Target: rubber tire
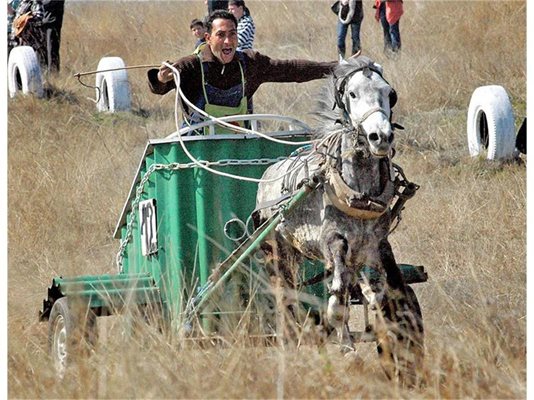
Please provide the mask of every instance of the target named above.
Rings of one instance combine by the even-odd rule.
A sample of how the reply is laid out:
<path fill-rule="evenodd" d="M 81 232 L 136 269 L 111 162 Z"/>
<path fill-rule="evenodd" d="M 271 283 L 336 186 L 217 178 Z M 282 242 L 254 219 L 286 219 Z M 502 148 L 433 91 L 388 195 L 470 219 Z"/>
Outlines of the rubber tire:
<path fill-rule="evenodd" d="M 396 381 L 403 386 L 414 387 L 420 383 L 424 356 L 424 333 L 423 318 L 418 300 L 412 288 L 407 285 L 406 290 L 407 298 L 403 301 L 389 299 L 387 295 L 383 299 L 380 309 L 376 315 L 374 328 L 377 339 L 377 350 L 382 367 L 388 378 Z"/>
<path fill-rule="evenodd" d="M 40 98 L 43 97 L 44 93 L 41 75 L 41 68 L 36 54 L 33 48 L 29 46 L 17 46 L 12 49 L 9 55 L 8 66 L 8 90 L 11 98 L 15 97 L 19 92 L 26 95 L 33 94 Z"/>
<path fill-rule="evenodd" d="M 48 331 L 49 352 L 55 372 L 61 380 L 64 376 L 68 367 L 80 356 L 87 354 L 90 349 L 95 347 L 97 339 L 97 327 L 96 322 L 97 316 L 89 309 L 80 308 L 76 312 L 72 310 L 68 302 L 67 297 L 62 297 L 54 302 L 50 313 Z"/>
<path fill-rule="evenodd" d="M 131 107 L 131 101 L 130 86 L 128 80 L 128 75 L 126 70 L 117 70 L 113 71 L 99 72 L 96 75 L 96 82 L 97 110 L 100 112 L 109 112 L 130 111 Z M 119 57 L 103 57 L 100 61 L 96 70 L 101 71 L 112 69 L 125 67 L 124 61 Z"/>
<path fill-rule="evenodd" d="M 486 158 L 489 160 L 501 160 L 512 159 L 515 145 L 515 131 L 514 116 L 512 106 L 506 91 L 502 86 L 494 85 L 478 87 L 472 94 L 469 106 L 467 120 L 467 126 L 468 146 L 470 155 L 474 157 L 479 155 L 486 151 Z"/>

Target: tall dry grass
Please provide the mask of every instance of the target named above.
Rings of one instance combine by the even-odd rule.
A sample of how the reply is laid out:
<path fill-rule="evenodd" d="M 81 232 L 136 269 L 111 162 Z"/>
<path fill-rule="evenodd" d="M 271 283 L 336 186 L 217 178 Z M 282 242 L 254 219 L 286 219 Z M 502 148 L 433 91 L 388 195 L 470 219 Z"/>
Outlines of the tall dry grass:
<path fill-rule="evenodd" d="M 160 336 L 149 328 L 140 335 L 127 336 L 120 318 L 102 319 L 101 340 L 95 354 L 76 371 L 77 381 L 58 383 L 46 355 L 46 324 L 37 323 L 37 313 L 53 276 L 112 273 L 118 244 L 111 237 L 147 139 L 162 137 L 173 131 L 173 94 L 162 97 L 149 94 L 144 71 L 129 72 L 133 95 L 133 113 L 117 115 L 96 114 L 92 91 L 80 86 L 72 76 L 76 72 L 94 70 L 102 56 L 118 55 L 129 65 L 156 63 L 190 53 L 194 42 L 188 30 L 190 20 L 204 14 L 204 2 L 93 2 L 67 2 L 63 30 L 61 74 L 48 80 L 55 94 L 48 99 L 18 98 L 9 101 L 8 194 L 9 263 L 8 280 L 8 381 L 10 398 L 270 398 L 282 395 L 292 398 L 526 398 L 526 165 L 489 163 L 468 157 L 465 131 L 467 108 L 472 91 L 480 85 L 501 84 L 509 91 L 518 124 L 526 112 L 526 1 L 406 1 L 401 26 L 403 49 L 399 60 L 384 58 L 381 28 L 374 20 L 370 2 L 366 1 L 362 35 L 363 52 L 377 60 L 400 96 L 394 117 L 407 128 L 398 135 L 396 162 L 402 165 L 409 178 L 422 186 L 416 197 L 409 202 L 400 226 L 391 238 L 398 261 L 426 265 L 430 281 L 414 287 L 421 303 L 426 329 L 425 386 L 409 392 L 391 385 L 380 370 L 373 347 L 365 344 L 358 348 L 365 363 L 359 364 L 343 359 L 336 349 L 305 346 L 298 350 L 235 345 L 203 348 Z M 335 20 L 327 1 L 247 1 L 257 25 L 256 49 L 275 58 L 335 59 Z M 310 113 L 321 81 L 304 84 L 264 84 L 255 97 L 256 111 L 291 115 L 312 122 Z"/>

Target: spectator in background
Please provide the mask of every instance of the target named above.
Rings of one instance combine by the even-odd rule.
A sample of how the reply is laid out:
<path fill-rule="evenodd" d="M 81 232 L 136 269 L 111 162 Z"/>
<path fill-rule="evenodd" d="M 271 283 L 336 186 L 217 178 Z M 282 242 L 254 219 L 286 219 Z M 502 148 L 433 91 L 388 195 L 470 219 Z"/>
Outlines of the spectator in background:
<path fill-rule="evenodd" d="M 61 32 L 63 19 L 65 0 L 42 0 L 44 11 L 44 18 L 42 28 L 44 29 L 44 33 L 46 37 L 47 59 L 47 67 L 50 72 L 59 72 L 60 68 L 60 50 Z"/>
<path fill-rule="evenodd" d="M 15 12 L 11 32 L 11 41 L 13 46 L 31 46 L 35 51 L 42 69 L 49 72 L 58 72 L 60 68 L 60 45 L 61 29 L 63 20 L 64 4 L 65 0 L 13 0 L 8 3 Z"/>
<path fill-rule="evenodd" d="M 399 28 L 400 19 L 403 14 L 403 0 L 375 0 L 375 6 L 376 12 L 375 16 L 376 20 L 381 22 L 384 34 L 384 50 L 387 54 L 391 52 L 396 53 L 401 49 L 400 26 Z"/>
<path fill-rule="evenodd" d="M 228 3 L 228 11 L 234 15 L 238 22 L 238 45 L 237 50 L 241 51 L 253 48 L 253 44 L 255 33 L 255 26 L 249 10 L 245 5 L 244 0 L 230 0 Z"/>
<path fill-rule="evenodd" d="M 339 0 L 334 3 L 331 8 L 334 13 L 338 16 L 337 27 L 337 45 L 339 58 L 344 60 L 346 51 L 346 36 L 350 25 L 351 30 L 352 48 L 351 55 L 355 54 L 361 49 L 360 38 L 360 33 L 361 23 L 363 19 L 363 9 L 361 0 Z"/>
<path fill-rule="evenodd" d="M 227 10 L 228 6 L 228 0 L 205 0 L 205 4 L 207 4 L 208 10 L 208 14 L 210 14 L 215 10 Z"/>
<path fill-rule="evenodd" d="M 195 45 L 195 49 L 194 53 L 195 53 L 200 50 L 200 46 L 205 43 L 206 39 L 205 38 L 206 29 L 204 24 L 201 20 L 197 19 L 193 19 L 190 25 L 190 29 L 193 35 L 197 40 Z"/>

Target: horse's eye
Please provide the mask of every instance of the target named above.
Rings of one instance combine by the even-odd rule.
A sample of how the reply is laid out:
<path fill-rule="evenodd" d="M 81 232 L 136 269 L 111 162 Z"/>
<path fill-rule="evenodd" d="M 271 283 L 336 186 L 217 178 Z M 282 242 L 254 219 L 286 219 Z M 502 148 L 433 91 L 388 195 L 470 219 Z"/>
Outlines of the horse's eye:
<path fill-rule="evenodd" d="M 355 98 L 356 97 L 354 93 L 353 92 L 349 92 L 349 94 L 351 98 Z"/>

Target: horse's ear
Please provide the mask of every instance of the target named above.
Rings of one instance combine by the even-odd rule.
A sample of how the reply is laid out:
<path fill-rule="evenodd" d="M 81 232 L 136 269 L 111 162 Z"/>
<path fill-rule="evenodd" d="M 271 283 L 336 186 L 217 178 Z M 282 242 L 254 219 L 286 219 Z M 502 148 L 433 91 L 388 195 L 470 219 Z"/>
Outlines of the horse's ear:
<path fill-rule="evenodd" d="M 367 78 L 371 78 L 372 72 L 370 68 L 366 67 L 365 66 L 362 70 L 363 75 Z"/>
<path fill-rule="evenodd" d="M 340 89 L 335 91 L 335 104 L 333 108 L 334 109 L 337 104 L 337 107 L 343 110 L 344 109 L 344 105 L 342 99 L 342 95 L 343 97 L 344 90 L 340 88 Z"/>
<path fill-rule="evenodd" d="M 383 67 L 379 64 L 373 62 L 372 65 L 372 67 L 378 71 L 379 71 L 380 75 L 384 74 L 383 73 Z"/>
<path fill-rule="evenodd" d="M 392 88 L 389 94 L 389 105 L 391 110 L 394 107 L 398 100 L 397 94 L 395 90 L 395 89 Z"/>

